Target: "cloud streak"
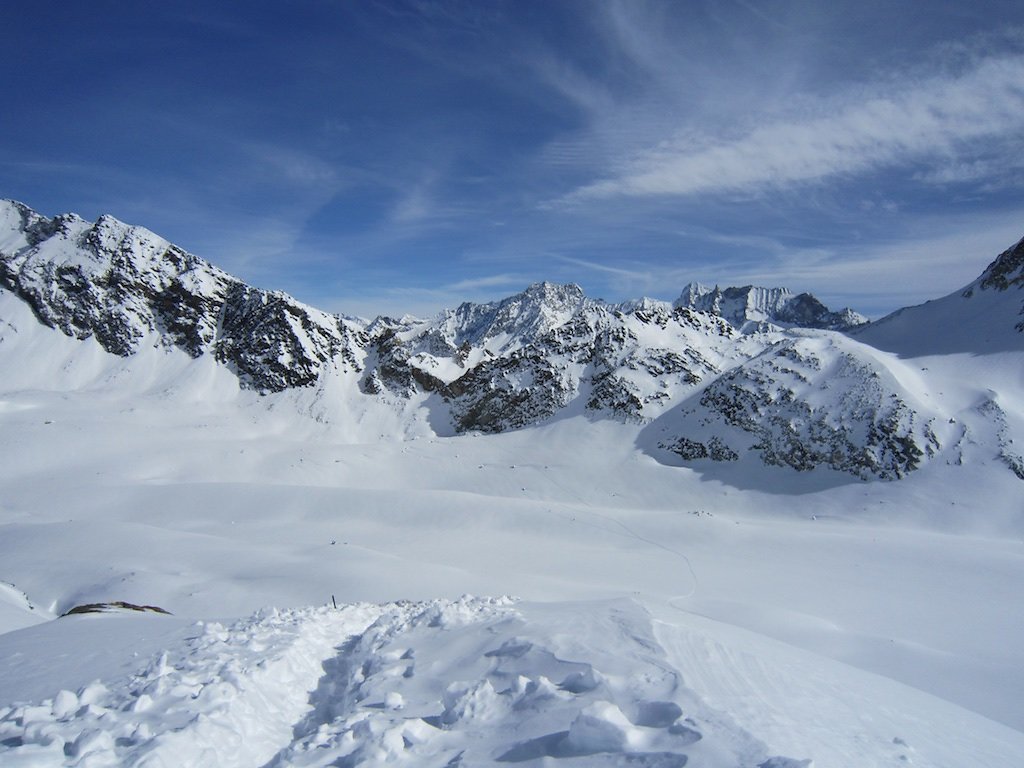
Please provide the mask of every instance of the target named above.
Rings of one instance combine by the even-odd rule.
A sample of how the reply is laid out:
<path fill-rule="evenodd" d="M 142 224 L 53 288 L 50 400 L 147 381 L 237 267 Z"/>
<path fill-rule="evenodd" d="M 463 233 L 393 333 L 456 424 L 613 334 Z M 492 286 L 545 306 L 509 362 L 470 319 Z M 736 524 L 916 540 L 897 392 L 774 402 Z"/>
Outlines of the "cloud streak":
<path fill-rule="evenodd" d="M 562 200 L 569 203 L 612 198 L 692 195 L 702 193 L 745 193 L 819 181 L 843 175 L 861 174 L 929 159 L 971 157 L 982 144 L 1007 140 L 1024 132 L 1024 55 L 1008 55 L 983 59 L 960 75 L 932 78 L 836 106 L 821 102 L 811 112 L 757 127 L 737 138 L 725 141 L 690 136 L 675 138 L 640 154 L 618 174 L 581 186 Z"/>

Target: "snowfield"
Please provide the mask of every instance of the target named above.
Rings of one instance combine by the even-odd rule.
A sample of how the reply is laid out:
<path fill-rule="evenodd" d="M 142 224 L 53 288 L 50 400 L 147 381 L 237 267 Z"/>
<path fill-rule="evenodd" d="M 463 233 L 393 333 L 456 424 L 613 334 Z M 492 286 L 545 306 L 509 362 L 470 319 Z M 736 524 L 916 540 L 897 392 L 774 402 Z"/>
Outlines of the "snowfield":
<path fill-rule="evenodd" d="M 626 320 L 563 287 L 544 286 L 553 307 L 519 327 L 522 297 L 446 315 L 450 325 L 479 323 L 489 336 L 465 359 L 494 367 L 496 386 L 558 368 L 523 339 L 562 331 L 574 302 L 638 336 L 622 354 L 616 381 L 593 374 L 580 341 L 593 327 L 545 341 L 577 356 L 553 359 L 571 373 L 562 406 L 520 430 L 455 433 L 450 416 L 468 403 L 487 405 L 488 381 L 445 398 L 429 388 L 363 390 L 371 368 L 394 386 L 409 370 L 435 367 L 435 382 L 455 376 L 445 345 L 405 319 L 372 346 L 355 326 L 316 313 L 308 328 L 276 293 L 239 306 L 280 309 L 296 336 L 347 332 L 367 359 L 317 357 L 312 341 L 304 353 L 317 383 L 270 391 L 248 386 L 238 367 L 252 350 L 234 349 L 236 364 L 138 335 L 131 355 L 112 355 L 93 335 L 80 339 L 44 326 L 12 290 L 0 292 L 0 766 L 478 766 L 482 765 L 815 768 L 910 765 L 955 768 L 1024 766 L 1024 512 L 1021 502 L 1024 389 L 1017 295 L 996 294 L 983 343 L 970 346 L 979 324 L 965 320 L 979 300 L 958 293 L 853 333 L 796 329 L 741 337 L 720 318 L 641 302 Z M 676 316 L 685 339 L 711 338 L 689 373 L 665 373 L 677 361 L 657 351 Z M 662 385 L 668 394 L 619 419 L 589 405 L 602 380 L 608 397 Z M 76 605 L 118 602 L 161 607 L 172 615 L 126 611 L 63 616 Z M 700 456 L 715 438 L 736 457 Z"/>
<path fill-rule="evenodd" d="M 746 467 L 730 479 L 656 461 L 638 446 L 641 427 L 574 417 L 502 435 L 436 438 L 425 421 L 398 422 L 389 411 L 366 408 L 343 431 L 294 412 L 310 405 L 292 392 L 266 398 L 242 391 L 208 360 L 177 359 L 161 350 L 123 362 L 58 336 L 68 346 L 33 363 L 65 372 L 66 390 L 12 389 L 2 396 L 2 569 L 0 657 L 0 765 L 428 765 L 535 764 L 708 766 L 1015 765 L 1024 761 L 1024 620 L 1014 607 L 1024 578 L 1018 479 L 996 462 L 929 466 L 897 483 L 865 483 L 836 472 Z M 77 604 L 113 600 L 159 605 L 175 614 L 57 616 Z M 464 593 L 516 596 L 530 602 L 457 598 Z M 22 320 L 18 334 L 49 333 Z"/>

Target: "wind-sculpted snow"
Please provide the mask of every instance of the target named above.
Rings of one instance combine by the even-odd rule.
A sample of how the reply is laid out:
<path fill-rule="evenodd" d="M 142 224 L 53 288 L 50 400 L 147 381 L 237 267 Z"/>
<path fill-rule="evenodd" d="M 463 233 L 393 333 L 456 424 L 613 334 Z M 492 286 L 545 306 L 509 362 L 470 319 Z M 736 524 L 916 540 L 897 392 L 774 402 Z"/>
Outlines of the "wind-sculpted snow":
<path fill-rule="evenodd" d="M 96 681 L 75 691 L 63 690 L 38 703 L 15 703 L 0 709 L 0 763 L 5 765 L 130 766 L 272 766 L 479 765 L 526 764 L 681 768 L 690 761 L 712 768 L 809 764 L 769 754 L 764 744 L 708 708 L 669 663 L 653 634 L 650 619 L 638 605 L 627 602 L 519 606 L 509 599 L 463 598 L 458 600 L 261 612 L 227 627 L 217 623 L 198 623 L 194 637 L 157 655 L 133 677 Z"/>
<path fill-rule="evenodd" d="M 895 352 L 907 358 L 931 355 L 947 355 L 960 353 L 981 354 L 1004 352 L 1024 353 L 1024 239 L 993 260 L 978 278 L 966 286 L 946 296 L 919 305 L 901 309 L 877 321 L 854 330 L 854 337 L 875 347 Z"/>

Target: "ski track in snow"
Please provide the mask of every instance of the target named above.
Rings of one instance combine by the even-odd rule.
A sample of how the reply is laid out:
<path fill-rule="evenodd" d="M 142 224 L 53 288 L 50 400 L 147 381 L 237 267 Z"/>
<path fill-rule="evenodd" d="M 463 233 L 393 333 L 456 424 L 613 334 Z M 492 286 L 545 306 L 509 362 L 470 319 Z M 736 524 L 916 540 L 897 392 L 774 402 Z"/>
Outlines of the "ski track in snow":
<path fill-rule="evenodd" d="M 701 692 L 708 705 L 726 713 L 739 726 L 749 730 L 779 750 L 813 756 L 813 768 L 844 768 L 870 766 L 915 766 L 921 768 L 1007 768 L 1021 764 L 1022 734 L 886 678 L 866 676 L 852 668 L 800 652 L 789 646 L 764 641 L 735 628 L 727 628 L 691 615 L 683 632 L 669 615 L 665 623 L 655 621 L 655 636 L 688 684 Z"/>

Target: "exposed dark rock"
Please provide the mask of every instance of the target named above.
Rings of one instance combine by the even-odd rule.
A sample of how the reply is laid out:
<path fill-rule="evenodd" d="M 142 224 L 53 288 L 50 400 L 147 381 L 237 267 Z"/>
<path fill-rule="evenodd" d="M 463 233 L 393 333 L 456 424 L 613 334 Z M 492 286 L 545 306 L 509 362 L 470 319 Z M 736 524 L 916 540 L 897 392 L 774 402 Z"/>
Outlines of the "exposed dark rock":
<path fill-rule="evenodd" d="M 241 385 L 267 392 L 312 384 L 329 363 L 358 371 L 362 337 L 344 327 L 339 319 L 304 306 L 284 294 L 266 292 L 251 287 L 142 228 L 128 226 L 106 215 L 91 225 L 73 214 L 47 219 L 16 203 L 7 202 L 8 211 L 15 213 L 25 245 L 12 253 L 0 253 L 0 282 L 27 302 L 41 322 L 77 339 L 93 338 L 107 351 L 125 358 L 136 353 L 143 344 L 180 348 L 193 358 L 212 353 L 238 373 Z"/>
<path fill-rule="evenodd" d="M 1000 255 L 985 269 L 979 284 L 982 289 L 990 288 L 1002 291 L 1014 286 L 1024 285 L 1024 238 Z"/>
<path fill-rule="evenodd" d="M 72 608 L 61 615 L 62 617 L 79 614 L 102 613 L 108 613 L 120 611 L 130 611 L 152 613 L 157 613 L 171 616 L 170 612 L 157 606 L 147 605 L 138 605 L 122 601 L 85 604 L 79 605 Z"/>

